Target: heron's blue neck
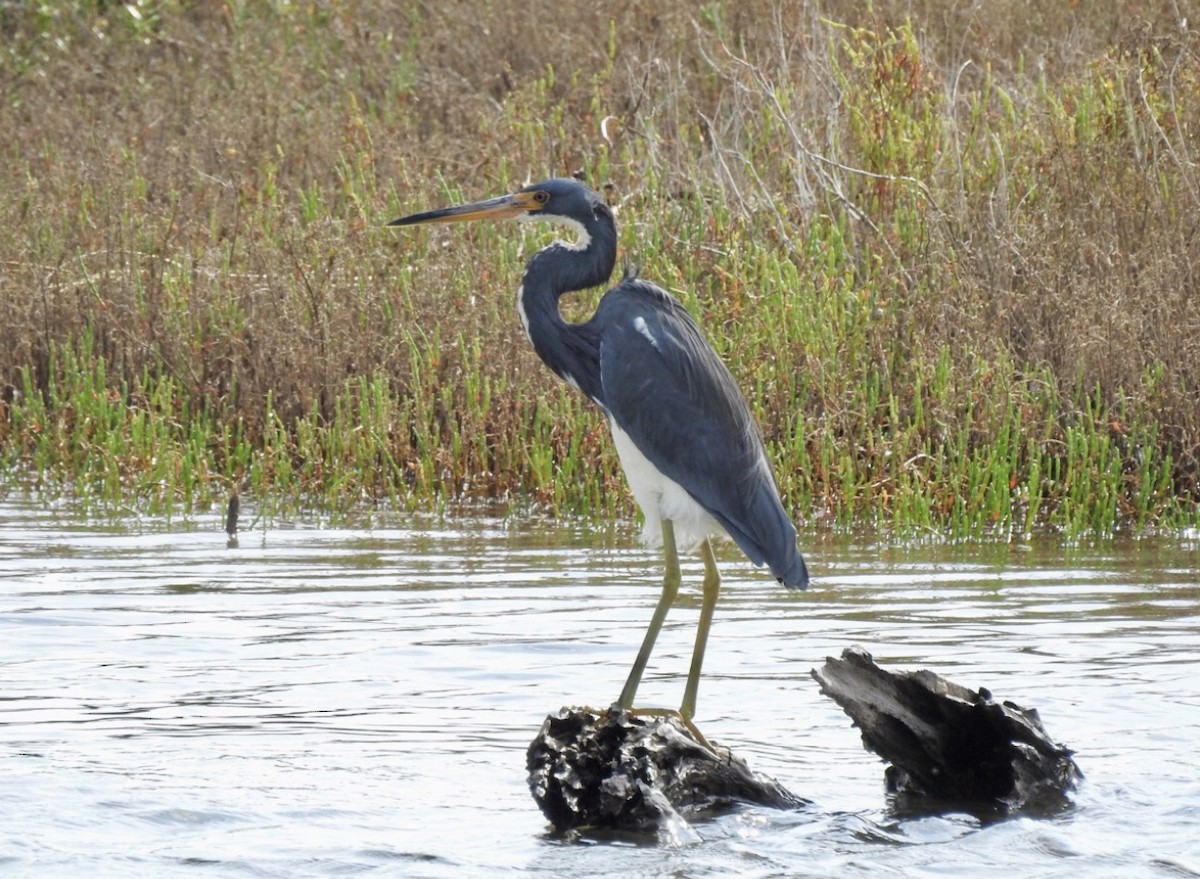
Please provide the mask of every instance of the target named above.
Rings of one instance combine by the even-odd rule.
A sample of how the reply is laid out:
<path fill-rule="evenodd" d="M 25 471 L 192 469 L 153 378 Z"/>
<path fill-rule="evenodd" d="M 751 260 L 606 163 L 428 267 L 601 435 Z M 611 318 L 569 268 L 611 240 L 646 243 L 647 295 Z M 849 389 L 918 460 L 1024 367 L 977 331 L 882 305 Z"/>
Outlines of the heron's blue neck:
<path fill-rule="evenodd" d="M 527 265 L 519 295 L 519 307 L 524 328 L 536 352 L 549 368 L 566 381 L 577 387 L 599 404 L 603 405 L 599 374 L 599 338 L 589 323 L 571 324 L 563 320 L 557 302 L 564 294 L 598 286 L 607 282 L 614 268 L 617 248 L 616 229 L 610 218 L 600 217 L 583 227 L 579 247 L 558 241 L 535 254 Z"/>

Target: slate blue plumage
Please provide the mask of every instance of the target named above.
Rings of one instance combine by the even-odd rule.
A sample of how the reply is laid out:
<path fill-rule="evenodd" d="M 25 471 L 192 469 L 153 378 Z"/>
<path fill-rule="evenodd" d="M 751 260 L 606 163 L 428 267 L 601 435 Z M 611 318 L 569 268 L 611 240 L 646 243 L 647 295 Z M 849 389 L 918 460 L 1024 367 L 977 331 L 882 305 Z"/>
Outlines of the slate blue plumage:
<path fill-rule="evenodd" d="M 652 543 L 663 542 L 668 564 L 664 593 L 620 703 L 631 702 L 659 627 L 674 597 L 678 576 L 675 546 L 701 548 L 706 564 L 705 601 L 683 714 L 690 719 L 712 606 L 720 583 L 707 539 L 726 532 L 756 566 L 765 564 L 787 588 L 806 588 L 809 574 L 796 544 L 796 531 L 781 503 L 758 429 L 731 374 L 705 339 L 686 309 L 665 291 L 627 271 L 619 283 L 605 294 L 591 319 L 574 325 L 563 320 L 557 304 L 562 295 L 608 283 L 617 256 L 617 233 L 612 211 L 600 196 L 572 179 L 551 179 L 497 199 L 412 215 L 393 222 L 397 225 L 503 217 L 554 222 L 574 231 L 577 242 L 556 241 L 530 258 L 517 297 L 523 327 L 538 355 L 555 373 L 587 395 L 608 418 L 621 462 L 646 521 L 645 538 Z"/>
<path fill-rule="evenodd" d="M 662 473 L 680 485 L 720 524 L 755 565 L 765 564 L 785 586 L 802 589 L 807 583 L 807 571 L 796 545 L 796 532 L 780 502 L 757 427 L 729 371 L 706 342 L 687 310 L 663 290 L 628 273 L 602 300 L 593 318 L 574 327 L 561 319 L 557 300 L 564 294 L 601 285 L 611 277 L 617 253 L 616 228 L 610 208 L 597 194 L 568 178 L 541 182 L 528 189 L 551 194 L 540 212 L 525 215 L 525 219 L 543 219 L 555 214 L 581 224 L 585 250 L 556 243 L 532 257 L 522 282 L 520 298 L 527 332 L 538 354 L 552 370 L 588 395 Z M 698 542 L 700 535 L 679 535 L 681 542 Z M 655 511 L 642 510 L 650 521 Z M 634 325 L 640 318 L 644 331 Z"/>

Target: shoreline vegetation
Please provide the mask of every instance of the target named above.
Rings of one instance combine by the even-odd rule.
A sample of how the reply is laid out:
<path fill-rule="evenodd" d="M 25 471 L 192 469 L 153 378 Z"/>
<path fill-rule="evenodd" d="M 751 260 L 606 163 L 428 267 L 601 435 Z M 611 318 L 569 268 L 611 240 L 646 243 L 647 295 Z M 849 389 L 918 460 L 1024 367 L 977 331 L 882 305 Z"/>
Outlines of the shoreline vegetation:
<path fill-rule="evenodd" d="M 160 514 L 212 509 L 236 490 L 264 516 L 479 503 L 594 518 L 634 512 L 601 416 L 543 369 L 521 335 L 512 300 L 526 257 L 549 237 L 515 224 L 400 232 L 383 228 L 392 217 L 461 199 L 497 196 L 543 176 L 576 174 L 617 207 L 623 255 L 686 304 L 737 378 L 760 422 L 785 501 L 803 529 L 852 528 L 1017 540 L 1045 532 L 1073 539 L 1190 528 L 1200 523 L 1200 39 L 1177 3 L 990 2 L 986 9 L 933 2 L 508 3 L 326 2 L 46 2 L 0 7 L 0 125 L 7 134 L 0 180 L 0 477 L 10 487 L 73 494 L 99 511 L 128 504 Z M 588 315 L 601 290 L 567 303 L 568 318 Z"/>

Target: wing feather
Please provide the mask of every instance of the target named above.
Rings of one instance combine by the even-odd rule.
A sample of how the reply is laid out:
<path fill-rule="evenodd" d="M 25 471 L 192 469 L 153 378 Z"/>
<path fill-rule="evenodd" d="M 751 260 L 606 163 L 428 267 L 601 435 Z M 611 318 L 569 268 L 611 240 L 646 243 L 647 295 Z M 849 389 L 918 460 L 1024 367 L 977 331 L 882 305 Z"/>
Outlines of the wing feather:
<path fill-rule="evenodd" d="M 600 341 L 600 373 L 605 409 L 648 460 L 666 476 L 681 486 L 727 530 L 731 537 L 755 564 L 768 564 L 774 574 L 790 586 L 801 586 L 808 579 L 795 543 L 797 533 L 783 509 L 756 424 L 735 381 L 684 308 L 663 290 L 641 281 L 626 281 L 605 296 L 594 320 L 602 330 Z"/>

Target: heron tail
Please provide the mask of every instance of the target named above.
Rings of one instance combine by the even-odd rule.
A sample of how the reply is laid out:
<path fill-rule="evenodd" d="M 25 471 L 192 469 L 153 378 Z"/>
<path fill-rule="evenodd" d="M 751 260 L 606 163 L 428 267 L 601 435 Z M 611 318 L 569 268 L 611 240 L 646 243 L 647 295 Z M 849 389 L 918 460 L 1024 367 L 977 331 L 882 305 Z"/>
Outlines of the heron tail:
<path fill-rule="evenodd" d="M 794 550 L 786 567 L 779 569 L 772 568 L 772 573 L 774 573 L 781 584 L 790 590 L 803 590 L 807 588 L 809 583 L 809 576 L 806 564 L 802 555 L 798 550 Z"/>
<path fill-rule="evenodd" d="M 808 588 L 809 576 L 805 561 L 796 544 L 796 531 L 776 495 L 771 494 L 767 505 L 771 510 L 771 515 L 759 522 L 760 526 L 769 523 L 769 527 L 760 527 L 759 532 L 766 539 L 756 539 L 728 518 L 715 511 L 709 511 L 725 528 L 729 535 L 755 565 L 766 565 L 779 582 L 790 590 L 802 590 Z"/>

